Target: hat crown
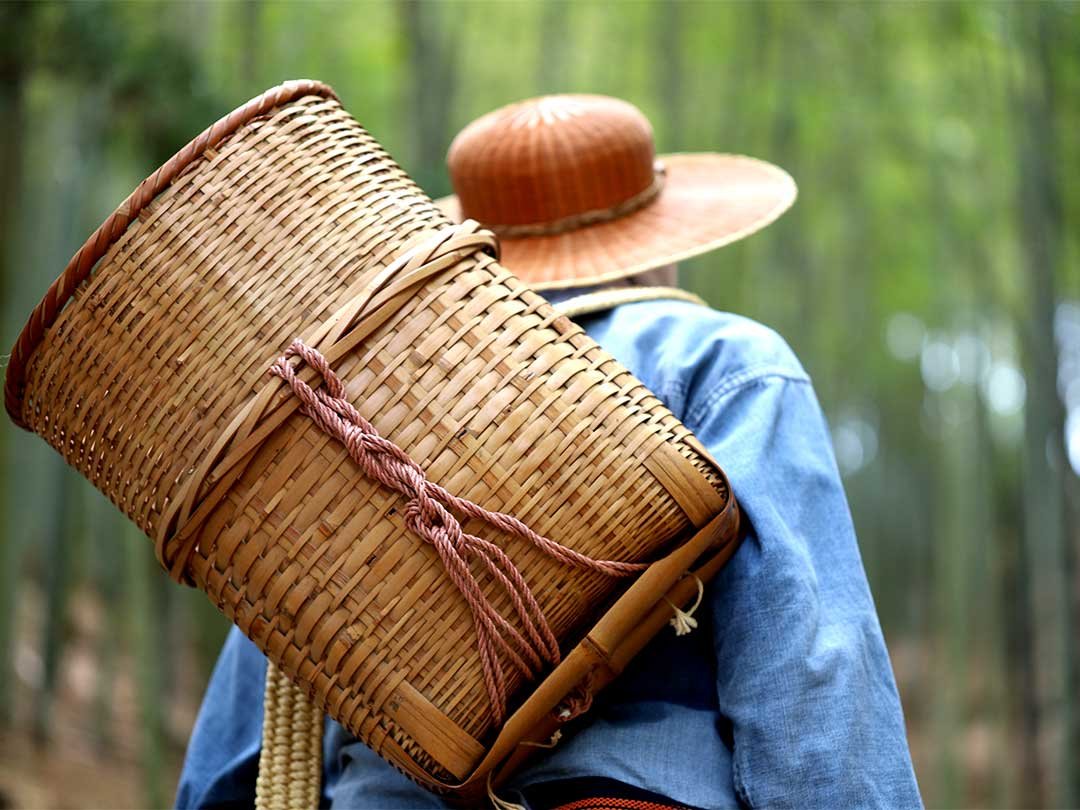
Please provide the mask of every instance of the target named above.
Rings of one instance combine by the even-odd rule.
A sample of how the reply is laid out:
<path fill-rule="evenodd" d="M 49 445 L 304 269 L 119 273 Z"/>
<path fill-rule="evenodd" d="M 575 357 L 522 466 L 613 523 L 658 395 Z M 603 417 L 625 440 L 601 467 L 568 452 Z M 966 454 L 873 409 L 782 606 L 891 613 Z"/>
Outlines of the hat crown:
<path fill-rule="evenodd" d="M 632 104 L 612 97 L 592 95 L 554 95 L 535 98 L 500 108 L 472 122 L 453 140 L 447 158 L 450 175 L 463 215 L 493 227 L 551 224 L 582 215 L 615 208 L 648 190 L 654 182 L 655 151 L 652 128 L 644 114 Z"/>

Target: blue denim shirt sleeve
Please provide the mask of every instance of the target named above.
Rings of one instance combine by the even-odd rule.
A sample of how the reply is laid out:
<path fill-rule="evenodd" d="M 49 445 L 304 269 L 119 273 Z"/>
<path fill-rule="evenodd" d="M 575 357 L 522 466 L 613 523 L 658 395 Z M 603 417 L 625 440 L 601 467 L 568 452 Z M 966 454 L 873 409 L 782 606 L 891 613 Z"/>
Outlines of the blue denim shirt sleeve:
<path fill-rule="evenodd" d="M 740 803 L 752 807 L 921 807 L 896 686 L 862 563 L 825 420 L 806 373 L 787 344 L 775 332 L 748 319 L 677 302 L 624 306 L 590 327 L 589 332 L 648 384 L 701 440 L 726 471 L 750 529 L 745 542 L 709 589 L 718 711 L 732 724 L 732 786 Z"/>
<path fill-rule="evenodd" d="M 262 733 L 262 699 L 265 683 L 266 659 L 256 646 L 233 627 L 230 631 L 213 672 L 189 742 L 175 800 L 176 808 L 249 807 L 253 805 Z"/>
<path fill-rule="evenodd" d="M 263 704 L 267 659 L 236 627 L 231 628 L 214 669 L 189 742 L 178 785 L 174 806 L 186 810 L 198 808 L 248 808 L 253 807 L 262 739 Z M 327 719 L 323 743 L 324 771 L 320 806 L 399 808 L 444 807 L 439 800 L 396 771 L 334 721 Z"/>
<path fill-rule="evenodd" d="M 892 671 L 858 551 L 851 520 L 823 418 L 809 383 L 783 370 L 783 363 L 726 380 L 688 415 L 688 425 L 724 465 L 751 529 L 742 549 L 720 575 L 711 591 L 719 711 L 733 724 L 733 785 L 741 801 L 752 807 L 915 807 L 920 805 Z"/>

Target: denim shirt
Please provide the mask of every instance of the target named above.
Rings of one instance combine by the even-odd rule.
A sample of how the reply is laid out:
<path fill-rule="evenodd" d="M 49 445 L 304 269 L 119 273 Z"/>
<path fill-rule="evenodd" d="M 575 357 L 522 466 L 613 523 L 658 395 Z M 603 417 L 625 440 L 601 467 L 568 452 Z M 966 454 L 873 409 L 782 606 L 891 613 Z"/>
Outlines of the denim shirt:
<path fill-rule="evenodd" d="M 683 301 L 665 300 L 634 303 L 578 319 L 587 332 L 643 381 L 697 435 L 726 472 L 751 530 L 739 550 L 706 589 L 697 630 L 681 638 L 666 628 L 604 692 L 555 748 L 535 757 L 506 787 L 510 798 L 521 785 L 584 776 L 610 777 L 698 808 L 832 808 L 921 806 L 895 681 L 861 560 L 826 425 L 807 375 L 786 343 L 774 332 L 750 320 Z M 178 807 L 252 804 L 260 743 L 266 658 L 233 627 L 215 668 L 189 746 L 176 801 Z M 324 736 L 324 802 L 336 807 L 433 808 L 445 805 L 389 766 L 332 721 Z"/>

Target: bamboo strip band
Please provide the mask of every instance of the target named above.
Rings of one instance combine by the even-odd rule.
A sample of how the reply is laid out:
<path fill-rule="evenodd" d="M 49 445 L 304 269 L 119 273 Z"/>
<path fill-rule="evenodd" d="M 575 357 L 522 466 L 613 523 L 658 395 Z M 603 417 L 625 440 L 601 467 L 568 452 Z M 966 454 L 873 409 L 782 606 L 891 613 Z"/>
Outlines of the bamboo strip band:
<path fill-rule="evenodd" d="M 611 289 L 603 289 L 575 296 L 555 305 L 557 309 L 568 317 L 575 318 L 584 315 L 604 311 L 623 304 L 655 300 L 679 300 L 707 307 L 707 302 L 697 295 L 675 287 L 638 287 L 630 286 Z"/>
<path fill-rule="evenodd" d="M 498 236 L 505 238 L 516 238 L 555 235 L 587 226 L 614 220 L 640 210 L 655 200 L 664 187 L 666 173 L 662 164 L 656 162 L 652 182 L 645 189 L 629 198 L 609 208 L 590 210 L 568 216 L 549 222 L 532 223 L 513 225 L 488 225 Z"/>

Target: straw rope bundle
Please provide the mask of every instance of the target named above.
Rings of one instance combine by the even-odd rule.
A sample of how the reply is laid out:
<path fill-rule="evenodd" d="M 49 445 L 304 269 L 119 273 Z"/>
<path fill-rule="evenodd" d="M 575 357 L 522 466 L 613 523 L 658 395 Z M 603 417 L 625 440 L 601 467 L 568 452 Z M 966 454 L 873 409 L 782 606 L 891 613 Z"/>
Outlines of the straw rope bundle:
<path fill-rule="evenodd" d="M 272 90 L 215 124 L 141 185 L 80 251 L 37 308 L 12 352 L 5 388 L 5 403 L 16 422 L 41 435 L 155 541 L 160 562 L 174 578 L 197 586 L 314 702 L 395 765 L 434 790 L 477 781 L 509 732 L 523 738 L 603 660 L 611 659 L 701 553 L 733 536 L 737 514 L 722 473 L 686 428 L 640 383 L 582 332 L 497 263 L 495 239 L 470 221 L 454 227 L 322 84 L 297 81 Z M 599 653 L 562 657 L 586 632 Z M 591 630 L 589 624 L 631 579 L 634 583 Z M 521 688 L 554 669 L 536 692 Z M 285 777 L 267 772 L 263 789 Z M 282 687 L 270 699 L 294 700 Z"/>

